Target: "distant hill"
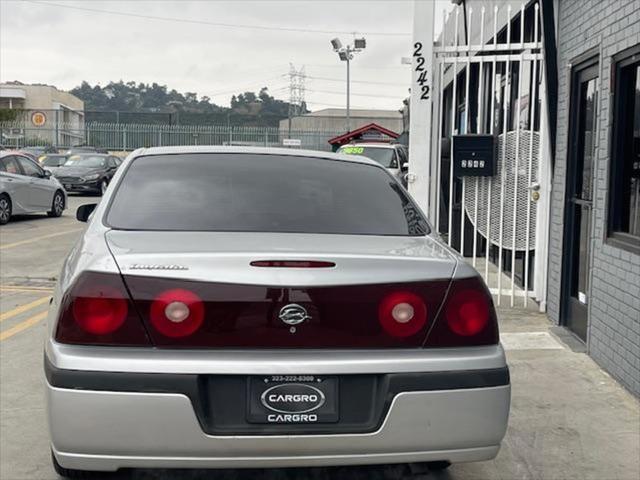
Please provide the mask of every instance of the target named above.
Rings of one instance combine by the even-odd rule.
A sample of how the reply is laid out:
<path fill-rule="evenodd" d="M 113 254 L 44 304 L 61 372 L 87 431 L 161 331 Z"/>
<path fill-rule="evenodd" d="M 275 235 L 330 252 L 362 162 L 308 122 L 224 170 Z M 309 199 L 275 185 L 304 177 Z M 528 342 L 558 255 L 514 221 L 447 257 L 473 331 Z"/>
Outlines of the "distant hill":
<path fill-rule="evenodd" d="M 280 120 L 288 117 L 289 103 L 276 99 L 268 93 L 268 88 L 264 87 L 257 93 L 248 91 L 231 97 L 231 108 L 215 105 L 208 96 L 198 97 L 197 93 L 189 92 L 181 93 L 173 89 L 169 91 L 167 85 L 137 83 L 131 81 L 126 83 L 122 81 L 112 82 L 103 87 L 98 85 L 92 86 L 86 81 L 69 92 L 85 101 L 86 121 L 163 124 L 183 124 L 187 125 L 202 124 L 256 126 L 278 126 Z M 302 113 L 309 112 L 304 104 Z"/>

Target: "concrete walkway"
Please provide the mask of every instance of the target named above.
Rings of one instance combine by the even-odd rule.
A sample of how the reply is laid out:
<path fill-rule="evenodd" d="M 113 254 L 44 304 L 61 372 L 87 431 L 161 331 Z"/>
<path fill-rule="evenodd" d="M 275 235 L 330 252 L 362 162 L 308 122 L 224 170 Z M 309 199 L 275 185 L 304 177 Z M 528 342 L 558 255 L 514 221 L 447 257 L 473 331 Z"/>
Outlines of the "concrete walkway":
<path fill-rule="evenodd" d="M 638 401 L 607 374 L 582 350 L 577 342 L 566 343 L 550 330 L 549 322 L 543 314 L 503 309 L 499 313 L 502 334 L 510 367 L 512 386 L 512 406 L 508 432 L 498 457 L 493 461 L 476 464 L 454 465 L 445 473 L 431 478 L 492 479 L 582 479 L 606 480 L 613 479 L 640 480 L 640 406 Z"/>

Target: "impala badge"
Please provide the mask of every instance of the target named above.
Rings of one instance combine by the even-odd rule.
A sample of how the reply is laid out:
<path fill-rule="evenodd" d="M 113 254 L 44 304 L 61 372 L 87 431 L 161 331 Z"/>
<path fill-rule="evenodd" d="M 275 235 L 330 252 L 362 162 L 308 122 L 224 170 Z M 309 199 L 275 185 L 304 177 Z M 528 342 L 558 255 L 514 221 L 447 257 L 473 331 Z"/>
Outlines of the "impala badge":
<path fill-rule="evenodd" d="M 292 326 L 298 325 L 306 320 L 311 318 L 308 314 L 305 308 L 297 304 L 292 303 L 282 307 L 279 313 L 279 318 L 286 324 Z"/>

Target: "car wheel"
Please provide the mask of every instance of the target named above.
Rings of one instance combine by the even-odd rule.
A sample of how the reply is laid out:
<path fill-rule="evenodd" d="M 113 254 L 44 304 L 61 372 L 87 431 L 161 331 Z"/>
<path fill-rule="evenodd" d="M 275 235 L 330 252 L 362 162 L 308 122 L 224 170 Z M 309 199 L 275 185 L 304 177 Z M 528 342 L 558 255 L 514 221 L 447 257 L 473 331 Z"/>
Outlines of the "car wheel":
<path fill-rule="evenodd" d="M 67 479 L 89 479 L 98 478 L 102 472 L 98 472 L 79 470 L 67 469 L 61 466 L 58 462 L 52 451 L 51 456 L 53 466 L 56 473 L 61 477 Z"/>
<path fill-rule="evenodd" d="M 52 207 L 48 214 L 51 217 L 60 217 L 64 210 L 65 205 L 64 204 L 64 195 L 59 191 L 57 191 L 54 196 L 52 203 Z"/>
<path fill-rule="evenodd" d="M 8 223 L 10 219 L 12 211 L 12 206 L 10 198 L 5 194 L 0 195 L 0 225 L 4 225 Z"/>
<path fill-rule="evenodd" d="M 106 179 L 103 179 L 100 184 L 100 195 L 104 195 L 105 191 L 106 192 L 108 185 L 108 183 Z"/>

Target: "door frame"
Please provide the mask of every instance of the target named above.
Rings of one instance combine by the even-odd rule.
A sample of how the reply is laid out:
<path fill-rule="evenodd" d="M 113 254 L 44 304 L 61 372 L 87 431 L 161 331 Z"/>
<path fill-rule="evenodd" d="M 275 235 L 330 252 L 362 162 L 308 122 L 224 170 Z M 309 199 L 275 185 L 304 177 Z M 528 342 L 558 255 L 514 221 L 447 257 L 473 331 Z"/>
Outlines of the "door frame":
<path fill-rule="evenodd" d="M 581 74 L 594 68 L 597 73 L 596 78 L 600 81 L 600 61 L 598 52 L 590 51 L 577 58 L 576 63 L 571 66 L 568 76 L 568 81 L 570 86 L 568 126 L 567 133 L 567 148 L 563 202 L 563 235 L 561 265 L 559 324 L 568 328 L 568 318 L 570 297 L 572 258 L 571 251 L 573 233 L 575 229 L 575 223 L 570 201 L 575 191 L 572 174 L 576 169 L 578 150 L 575 140 L 575 136 L 579 127 L 579 111 L 576 107 L 580 99 L 580 78 Z M 588 345 L 590 327 L 591 283 L 590 279 L 592 251 L 589 247 L 588 256 L 587 292 L 588 294 L 586 335 L 584 341 Z M 599 126 L 598 120 L 600 113 L 600 87 L 598 83 L 597 88 L 598 95 L 596 107 L 595 141 L 597 141 Z M 591 242 L 594 225 L 593 218 L 593 200 L 589 218 L 589 244 Z M 594 164 L 592 168 L 592 188 L 595 184 L 597 153 L 594 158 Z M 583 341 L 578 335 L 574 334 L 577 339 Z M 597 146 L 595 146 L 593 152 L 597 152 Z"/>

